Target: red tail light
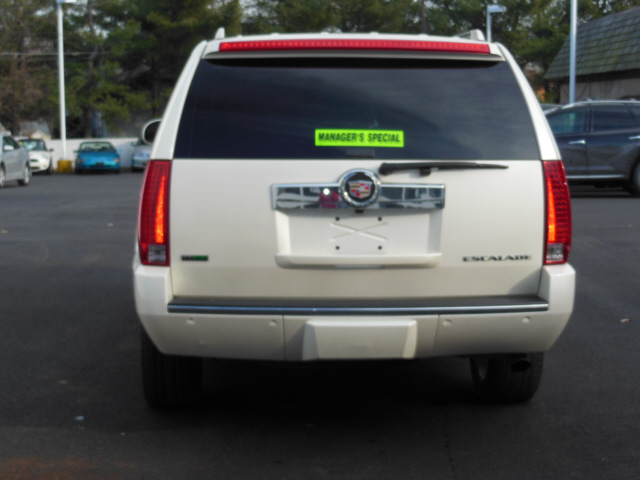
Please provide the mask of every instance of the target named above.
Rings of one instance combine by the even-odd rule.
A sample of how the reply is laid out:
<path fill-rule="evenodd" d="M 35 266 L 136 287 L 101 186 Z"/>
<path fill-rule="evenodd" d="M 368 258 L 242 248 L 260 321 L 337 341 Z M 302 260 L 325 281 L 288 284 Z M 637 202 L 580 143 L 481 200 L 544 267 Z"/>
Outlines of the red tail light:
<path fill-rule="evenodd" d="M 545 177 L 547 205 L 547 220 L 545 258 L 545 265 L 567 263 L 571 244 L 571 208 L 569 191 L 562 161 L 543 161 Z"/>
<path fill-rule="evenodd" d="M 382 40 L 318 39 L 302 39 L 298 40 L 239 41 L 227 42 L 221 42 L 219 52 L 258 51 L 307 50 L 379 50 L 452 52 L 482 54 L 491 54 L 490 45 L 484 44 L 432 41 Z"/>
<path fill-rule="evenodd" d="M 171 161 L 150 160 L 146 169 L 140 205 L 138 232 L 139 232 L 139 249 L 141 262 L 146 265 L 169 265 L 169 191 L 171 167 Z"/>

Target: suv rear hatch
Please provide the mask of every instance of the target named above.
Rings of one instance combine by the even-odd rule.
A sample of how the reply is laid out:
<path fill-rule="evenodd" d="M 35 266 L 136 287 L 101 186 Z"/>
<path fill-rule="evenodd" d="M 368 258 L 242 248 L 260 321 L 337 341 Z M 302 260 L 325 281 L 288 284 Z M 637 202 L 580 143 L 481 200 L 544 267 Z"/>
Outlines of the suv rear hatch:
<path fill-rule="evenodd" d="M 170 263 L 174 296 L 282 301 L 311 299 L 319 301 L 440 298 L 534 295 L 538 290 L 545 238 L 545 190 L 543 169 L 528 108 L 510 65 L 497 55 L 457 53 L 405 58 L 401 55 L 371 58 L 348 51 L 322 57 L 263 55 L 225 57 L 223 53 L 210 54 L 200 61 L 186 99 L 176 138 L 170 185 Z M 380 165 L 430 161 L 444 168 L 400 170 L 381 176 Z M 345 204 L 344 188 L 356 196 L 377 187 L 379 196 L 372 204 L 361 207 Z M 345 180 L 345 173 L 358 169 L 378 175 L 380 184 L 359 174 Z"/>

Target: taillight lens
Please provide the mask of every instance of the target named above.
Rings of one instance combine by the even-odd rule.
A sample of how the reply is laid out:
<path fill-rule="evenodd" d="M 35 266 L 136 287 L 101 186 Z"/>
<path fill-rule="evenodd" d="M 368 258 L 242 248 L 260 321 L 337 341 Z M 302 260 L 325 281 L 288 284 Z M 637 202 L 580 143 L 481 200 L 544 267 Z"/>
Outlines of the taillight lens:
<path fill-rule="evenodd" d="M 297 39 L 293 40 L 240 41 L 222 42 L 219 48 L 219 52 L 258 51 L 307 50 L 374 50 L 417 51 L 450 52 L 481 54 L 491 54 L 489 44 L 481 44 L 457 42 L 398 40 L 317 39 Z"/>
<path fill-rule="evenodd" d="M 139 234 L 139 249 L 141 262 L 146 265 L 169 265 L 169 191 L 171 167 L 171 161 L 163 161 L 153 160 L 148 163 L 143 184 L 140 206 L 138 230 Z"/>
<path fill-rule="evenodd" d="M 545 259 L 545 265 L 567 263 L 571 244 L 571 210 L 569 190 L 562 161 L 543 161 L 544 168 L 546 189 L 546 203 L 547 219 Z"/>

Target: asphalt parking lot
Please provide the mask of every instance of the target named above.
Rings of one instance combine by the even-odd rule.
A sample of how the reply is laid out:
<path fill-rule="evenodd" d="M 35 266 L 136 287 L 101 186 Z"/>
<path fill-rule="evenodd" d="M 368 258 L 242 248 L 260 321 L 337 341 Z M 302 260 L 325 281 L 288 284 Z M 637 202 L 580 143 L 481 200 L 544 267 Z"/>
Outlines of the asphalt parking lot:
<path fill-rule="evenodd" d="M 139 361 L 139 328 L 133 302 L 130 265 L 134 249 L 137 204 L 142 177 L 141 173 L 35 176 L 27 188 L 10 183 L 0 194 L 0 479 L 38 480 L 149 479 L 456 479 L 638 479 L 640 443 L 640 345 L 640 291 L 638 279 L 640 252 L 640 200 L 617 191 L 573 190 L 574 237 L 570 261 L 578 272 L 576 307 L 568 328 L 547 356 L 541 389 L 529 404 L 497 407 L 475 400 L 466 359 L 450 358 L 407 363 L 337 364 L 289 367 L 237 362 L 206 363 L 206 399 L 200 407 L 183 411 L 154 411 L 147 408 L 142 397 Z"/>

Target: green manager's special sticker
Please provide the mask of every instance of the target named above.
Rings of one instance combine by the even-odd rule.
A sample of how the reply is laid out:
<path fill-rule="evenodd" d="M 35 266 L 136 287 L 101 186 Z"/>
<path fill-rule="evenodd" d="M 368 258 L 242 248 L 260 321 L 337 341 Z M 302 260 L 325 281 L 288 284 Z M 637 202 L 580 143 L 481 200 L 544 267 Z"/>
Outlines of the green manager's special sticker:
<path fill-rule="evenodd" d="M 404 147 L 404 131 L 398 130 L 370 130 L 348 129 L 315 129 L 315 145 L 321 147 L 331 146 L 348 147 Z"/>

